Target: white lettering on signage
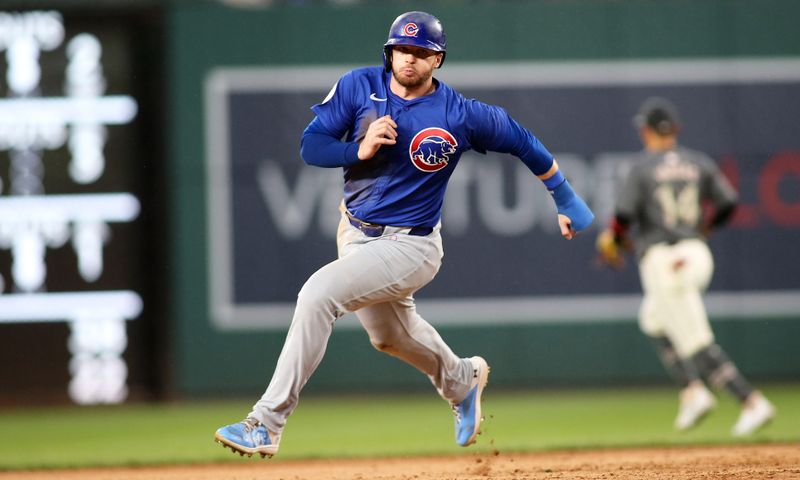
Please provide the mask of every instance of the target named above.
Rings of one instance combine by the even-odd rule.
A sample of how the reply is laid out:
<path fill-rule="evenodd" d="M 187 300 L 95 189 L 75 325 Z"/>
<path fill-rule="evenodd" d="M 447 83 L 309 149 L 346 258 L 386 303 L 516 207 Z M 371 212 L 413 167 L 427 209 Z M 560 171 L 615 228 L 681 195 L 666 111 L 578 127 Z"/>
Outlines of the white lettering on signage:
<path fill-rule="evenodd" d="M 538 231 L 554 234 L 558 232 L 555 206 L 544 186 L 523 163 L 494 154 L 486 155 L 467 154 L 461 160 L 449 183 L 444 205 L 442 219 L 444 231 L 451 236 L 465 235 L 477 223 L 492 234 L 501 237 L 512 237 Z M 342 198 L 342 175 L 340 169 L 327 169 L 303 166 L 286 167 L 279 161 L 269 159 L 262 162 L 258 170 L 258 186 L 269 216 L 267 220 L 284 239 L 293 240 L 319 232 L 329 238 L 334 238 L 340 216 L 338 208 Z M 612 213 L 614 186 L 620 173 L 633 153 L 622 152 L 599 154 L 591 163 L 579 155 L 564 153 L 556 156 L 560 165 L 575 190 L 592 206 L 598 219 L 602 221 Z M 296 175 L 290 175 L 290 171 L 297 171 Z"/>

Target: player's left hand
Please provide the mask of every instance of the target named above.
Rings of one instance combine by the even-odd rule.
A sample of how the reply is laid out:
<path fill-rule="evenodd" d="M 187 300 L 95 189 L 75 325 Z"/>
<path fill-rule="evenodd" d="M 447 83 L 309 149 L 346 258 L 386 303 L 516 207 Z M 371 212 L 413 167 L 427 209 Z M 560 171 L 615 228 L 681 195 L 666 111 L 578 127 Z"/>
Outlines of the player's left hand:
<path fill-rule="evenodd" d="M 567 240 L 571 240 L 577 233 L 572 227 L 572 223 L 571 219 L 567 216 L 562 214 L 558 214 L 558 221 L 562 236 Z"/>
<path fill-rule="evenodd" d="M 596 240 L 595 244 L 598 255 L 598 260 L 600 264 L 610 267 L 614 269 L 619 269 L 623 268 L 625 264 L 623 254 L 624 246 L 618 243 L 612 230 L 606 229 L 599 234 Z"/>
<path fill-rule="evenodd" d="M 563 182 L 550 191 L 552 195 L 557 208 L 558 220 L 562 236 L 567 239 L 571 239 L 578 233 L 589 227 L 592 223 L 595 217 L 591 210 L 583 200 L 575 193 L 566 179 Z"/>

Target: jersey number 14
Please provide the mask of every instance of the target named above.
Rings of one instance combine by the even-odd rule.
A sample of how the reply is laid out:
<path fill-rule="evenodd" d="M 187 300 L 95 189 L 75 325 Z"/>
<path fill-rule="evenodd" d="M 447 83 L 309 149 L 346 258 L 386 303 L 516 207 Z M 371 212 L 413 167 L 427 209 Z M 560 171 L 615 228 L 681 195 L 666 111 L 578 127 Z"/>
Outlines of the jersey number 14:
<path fill-rule="evenodd" d="M 693 183 L 679 185 L 667 184 L 660 184 L 655 191 L 655 196 L 661 207 L 664 225 L 668 227 L 674 227 L 680 224 L 691 226 L 696 225 L 701 215 L 701 206 L 699 200 L 699 195 L 698 186 Z"/>

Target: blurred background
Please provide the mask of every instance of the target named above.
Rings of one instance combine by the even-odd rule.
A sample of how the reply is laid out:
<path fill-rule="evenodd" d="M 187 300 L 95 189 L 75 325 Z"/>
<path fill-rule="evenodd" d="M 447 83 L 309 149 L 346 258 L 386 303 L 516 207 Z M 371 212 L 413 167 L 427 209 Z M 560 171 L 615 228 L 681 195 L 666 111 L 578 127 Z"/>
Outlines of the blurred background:
<path fill-rule="evenodd" d="M 389 25 L 398 14 L 420 8 L 441 18 L 448 36 L 447 63 L 435 75 L 468 96 L 503 106 L 554 152 L 573 185 L 598 214 L 597 226 L 571 243 L 559 239 L 552 201 L 520 162 L 503 155 L 466 154 L 450 185 L 444 211 L 445 261 L 438 277 L 417 295 L 420 310 L 460 356 L 483 354 L 493 366 L 492 387 L 525 388 L 667 385 L 669 381 L 635 321 L 641 291 L 632 261 L 622 273 L 601 270 L 594 259 L 594 237 L 610 213 L 617 171 L 640 145 L 630 121 L 642 101 L 653 94 L 668 97 L 678 105 L 684 122 L 683 144 L 706 151 L 717 160 L 741 194 L 742 204 L 731 226 L 710 239 L 718 263 L 707 304 L 719 342 L 754 383 L 800 381 L 800 82 L 800 4 L 791 0 L 720 0 L 374 1 L 2 0 L 0 12 L 0 405 L 92 404 L 259 395 L 268 382 L 288 327 L 296 294 L 309 275 L 334 256 L 341 172 L 307 167 L 299 157 L 299 137 L 312 116 L 309 106 L 321 101 L 340 75 L 352 67 L 379 64 Z M 366 335 L 350 315 L 340 320 L 308 392 L 421 391 L 431 389 L 428 380 L 406 365 L 373 350 Z"/>

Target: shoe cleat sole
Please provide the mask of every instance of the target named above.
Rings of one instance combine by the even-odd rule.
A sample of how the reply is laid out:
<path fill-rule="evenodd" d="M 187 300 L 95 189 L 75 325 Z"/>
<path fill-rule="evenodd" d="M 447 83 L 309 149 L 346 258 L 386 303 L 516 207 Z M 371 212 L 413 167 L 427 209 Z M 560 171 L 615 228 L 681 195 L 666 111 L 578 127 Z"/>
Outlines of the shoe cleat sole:
<path fill-rule="evenodd" d="M 246 455 L 251 459 L 255 453 L 258 453 L 262 459 L 266 458 L 271 459 L 274 455 L 274 453 L 259 452 L 257 451 L 254 452 L 242 451 L 218 439 L 215 439 L 215 442 L 221 445 L 225 449 L 230 449 L 232 454 L 239 454 L 242 458 Z"/>

